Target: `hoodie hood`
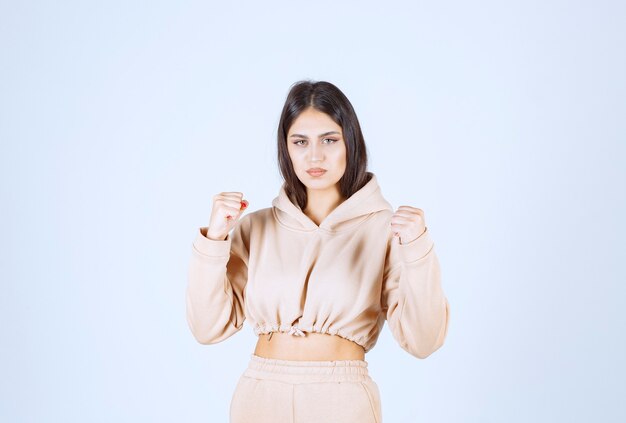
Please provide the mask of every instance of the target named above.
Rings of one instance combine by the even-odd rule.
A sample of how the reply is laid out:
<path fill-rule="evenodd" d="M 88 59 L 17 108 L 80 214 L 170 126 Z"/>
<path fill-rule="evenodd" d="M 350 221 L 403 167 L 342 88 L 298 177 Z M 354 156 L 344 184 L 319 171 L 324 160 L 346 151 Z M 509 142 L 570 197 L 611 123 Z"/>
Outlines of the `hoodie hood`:
<path fill-rule="evenodd" d="M 314 222 L 302 211 L 300 207 L 292 202 L 287 195 L 285 190 L 286 182 L 282 184 L 278 196 L 273 199 L 272 204 L 276 219 L 283 225 L 295 230 L 306 231 L 322 230 L 328 232 L 341 232 L 357 225 L 374 213 L 384 210 L 394 211 L 391 204 L 383 197 L 375 175 L 371 172 L 366 173 L 372 177 L 365 185 L 333 210 L 324 219 L 319 226 Z"/>

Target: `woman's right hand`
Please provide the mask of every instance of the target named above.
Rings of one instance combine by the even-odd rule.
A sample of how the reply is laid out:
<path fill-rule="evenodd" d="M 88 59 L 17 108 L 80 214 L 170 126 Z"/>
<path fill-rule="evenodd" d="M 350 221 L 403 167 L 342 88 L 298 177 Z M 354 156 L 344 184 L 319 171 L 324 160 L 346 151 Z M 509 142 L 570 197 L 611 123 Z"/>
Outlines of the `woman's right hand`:
<path fill-rule="evenodd" d="M 248 201 L 243 199 L 243 194 L 240 192 L 222 192 L 213 196 L 213 204 L 209 226 L 207 232 L 207 238 L 215 240 L 224 240 L 232 228 L 235 227 L 242 213 L 248 206 Z"/>

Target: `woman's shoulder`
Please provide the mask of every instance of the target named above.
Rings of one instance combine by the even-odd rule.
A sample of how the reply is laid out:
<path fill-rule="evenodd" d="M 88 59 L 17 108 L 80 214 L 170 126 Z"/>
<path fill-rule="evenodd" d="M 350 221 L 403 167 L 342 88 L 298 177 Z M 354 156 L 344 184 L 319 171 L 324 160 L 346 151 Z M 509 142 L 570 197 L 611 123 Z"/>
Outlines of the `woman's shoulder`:
<path fill-rule="evenodd" d="M 240 222 L 245 222 L 245 224 L 251 227 L 262 225 L 266 223 L 273 218 L 272 211 L 272 207 L 267 207 L 252 211 L 248 211 L 240 218 Z"/>

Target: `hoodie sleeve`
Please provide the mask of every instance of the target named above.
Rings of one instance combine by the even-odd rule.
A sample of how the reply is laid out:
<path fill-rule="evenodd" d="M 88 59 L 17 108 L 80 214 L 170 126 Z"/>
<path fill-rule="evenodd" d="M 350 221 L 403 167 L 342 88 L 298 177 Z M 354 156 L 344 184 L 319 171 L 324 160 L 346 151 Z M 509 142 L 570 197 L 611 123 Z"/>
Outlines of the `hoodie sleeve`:
<path fill-rule="evenodd" d="M 447 334 L 449 318 L 449 304 L 441 285 L 441 274 L 439 262 L 427 228 L 418 238 L 406 244 L 401 244 L 397 237 L 392 237 L 385 259 L 382 296 L 382 309 L 394 338 L 405 351 L 418 358 L 424 359 L 442 346 Z"/>
<path fill-rule="evenodd" d="M 225 240 L 213 240 L 206 237 L 208 227 L 200 227 L 193 242 L 186 294 L 186 316 L 189 327 L 197 341 L 202 344 L 213 344 L 223 341 L 241 329 L 245 319 L 245 305 L 244 290 L 248 276 L 249 236 L 250 223 L 248 214 L 243 216 Z"/>

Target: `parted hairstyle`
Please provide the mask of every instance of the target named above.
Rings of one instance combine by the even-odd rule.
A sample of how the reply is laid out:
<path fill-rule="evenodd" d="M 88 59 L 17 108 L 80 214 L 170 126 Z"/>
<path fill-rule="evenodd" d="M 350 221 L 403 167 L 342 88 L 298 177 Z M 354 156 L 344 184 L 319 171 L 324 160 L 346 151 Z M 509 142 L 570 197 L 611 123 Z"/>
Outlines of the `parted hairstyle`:
<path fill-rule="evenodd" d="M 301 80 L 292 84 L 281 113 L 277 134 L 279 170 L 285 182 L 285 191 L 289 198 L 304 211 L 307 203 L 306 188 L 299 179 L 294 171 L 288 151 L 287 140 L 288 131 L 295 119 L 305 110 L 310 107 L 326 114 L 341 127 L 346 148 L 346 168 L 343 176 L 339 181 L 341 194 L 347 198 L 364 186 L 372 176 L 367 171 L 367 151 L 364 139 L 357 116 L 351 103 L 341 90 L 331 83 L 326 81 Z"/>

